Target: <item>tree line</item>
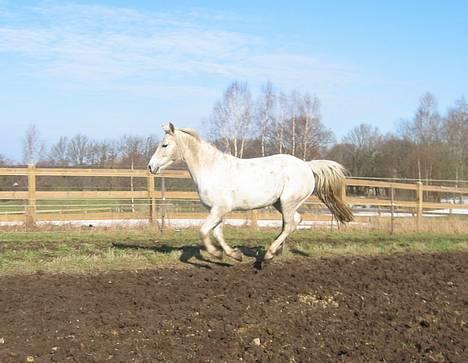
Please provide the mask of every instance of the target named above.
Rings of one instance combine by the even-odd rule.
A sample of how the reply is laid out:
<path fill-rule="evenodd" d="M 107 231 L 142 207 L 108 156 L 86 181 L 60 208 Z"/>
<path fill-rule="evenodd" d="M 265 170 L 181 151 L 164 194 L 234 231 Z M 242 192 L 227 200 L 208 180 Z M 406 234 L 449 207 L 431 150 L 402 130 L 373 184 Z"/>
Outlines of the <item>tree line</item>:
<path fill-rule="evenodd" d="M 350 171 L 351 175 L 388 178 L 409 178 L 422 180 L 443 179 L 466 180 L 468 170 L 468 104 L 464 97 L 456 100 L 453 106 L 444 114 L 439 113 L 436 98 L 429 92 L 422 96 L 411 119 L 401 121 L 396 131 L 384 134 L 375 126 L 363 123 L 349 130 L 339 142 L 331 130 L 324 125 L 320 111 L 320 101 L 317 96 L 313 96 L 307 93 L 303 94 L 295 90 L 287 92 L 275 89 L 271 83 L 266 83 L 254 100 L 246 83 L 233 82 L 215 105 L 209 119 L 210 135 L 212 140 L 223 150 L 239 157 L 249 157 L 264 156 L 279 153 L 288 153 L 305 160 L 326 158 L 340 162 Z"/>
<path fill-rule="evenodd" d="M 427 93 L 422 96 L 412 119 L 401 121 L 396 132 L 382 134 L 377 127 L 366 124 L 362 124 L 350 130 L 340 143 L 336 144 L 326 152 L 326 157 L 337 160 L 345 165 L 354 176 L 370 176 L 396 178 L 409 178 L 428 181 L 435 179 L 466 180 L 468 176 L 468 104 L 462 96 L 444 115 L 438 112 L 436 99 L 432 94 Z"/>
<path fill-rule="evenodd" d="M 147 137 L 143 137 L 131 135 L 125 135 L 117 139 L 97 140 L 82 134 L 77 134 L 71 137 L 62 136 L 54 143 L 49 146 L 41 139 L 39 131 L 35 125 L 31 125 L 27 130 L 23 142 L 23 164 L 27 165 L 31 164 L 46 167 L 81 167 L 126 168 L 145 168 L 149 159 L 157 146 L 159 141 L 157 136 L 153 135 Z"/>
<path fill-rule="evenodd" d="M 436 99 L 430 92 L 422 96 L 411 119 L 401 121 L 396 131 L 384 134 L 376 126 L 363 123 L 349 130 L 339 142 L 333 133 L 322 121 L 321 106 L 318 96 L 293 90 L 288 92 L 275 88 L 271 81 L 264 84 L 256 96 L 252 95 L 247 83 L 236 81 L 229 85 L 214 106 L 206 121 L 207 129 L 202 131 L 208 134 L 210 140 L 223 151 L 242 158 L 264 156 L 280 153 L 288 153 L 305 160 L 326 158 L 340 162 L 355 176 L 398 178 L 411 178 L 423 180 L 446 179 L 466 180 L 468 171 L 468 104 L 464 97 L 459 98 L 444 114 L 439 112 Z M 81 134 L 60 137 L 54 144 L 47 145 L 42 141 L 37 127 L 33 125 L 28 128 L 23 141 L 23 163 L 47 166 L 144 168 L 159 142 L 157 136 L 144 137 L 127 135 L 111 140 L 95 140 Z M 0 165 L 10 165 L 14 163 L 0 155 Z"/>

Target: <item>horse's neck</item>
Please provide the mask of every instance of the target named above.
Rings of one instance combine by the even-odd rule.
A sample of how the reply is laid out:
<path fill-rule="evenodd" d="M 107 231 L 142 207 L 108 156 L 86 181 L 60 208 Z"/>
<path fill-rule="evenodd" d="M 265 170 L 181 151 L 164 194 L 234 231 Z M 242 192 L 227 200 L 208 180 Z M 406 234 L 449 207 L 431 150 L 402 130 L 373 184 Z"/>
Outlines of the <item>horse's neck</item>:
<path fill-rule="evenodd" d="M 195 143 L 191 148 L 186 150 L 184 157 L 184 159 L 195 183 L 199 186 L 203 181 L 203 177 L 207 175 L 207 172 L 226 163 L 229 156 L 223 153 L 211 145 L 203 141 Z"/>

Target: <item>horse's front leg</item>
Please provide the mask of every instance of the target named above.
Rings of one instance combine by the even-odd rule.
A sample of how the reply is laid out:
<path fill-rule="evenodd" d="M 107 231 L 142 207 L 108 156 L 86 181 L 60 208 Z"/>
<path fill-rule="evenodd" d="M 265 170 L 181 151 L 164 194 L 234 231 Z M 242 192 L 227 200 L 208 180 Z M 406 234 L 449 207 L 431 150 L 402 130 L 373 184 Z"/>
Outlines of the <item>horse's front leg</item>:
<path fill-rule="evenodd" d="M 227 255 L 234 259 L 238 261 L 242 261 L 242 257 L 243 257 L 242 253 L 238 248 L 234 249 L 229 246 L 224 239 L 223 232 L 223 223 L 220 223 L 219 225 L 215 227 L 213 233 L 216 239 Z"/>
<path fill-rule="evenodd" d="M 206 248 L 207 252 L 215 258 L 222 259 L 223 255 L 223 252 L 217 249 L 212 243 L 209 235 L 211 231 L 219 225 L 222 221 L 223 213 L 217 207 L 213 207 L 210 212 L 209 216 L 203 224 L 200 229 L 200 236 Z"/>

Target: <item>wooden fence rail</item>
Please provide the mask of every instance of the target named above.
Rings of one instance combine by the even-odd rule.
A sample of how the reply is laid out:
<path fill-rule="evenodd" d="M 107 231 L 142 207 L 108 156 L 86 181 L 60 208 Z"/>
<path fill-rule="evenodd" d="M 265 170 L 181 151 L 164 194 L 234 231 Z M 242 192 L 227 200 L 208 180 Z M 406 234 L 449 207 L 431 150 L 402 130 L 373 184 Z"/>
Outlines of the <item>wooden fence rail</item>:
<path fill-rule="evenodd" d="M 184 170 L 169 170 L 155 176 L 145 170 L 121 169 L 38 168 L 31 166 L 26 168 L 0 168 L 0 176 L 18 176 L 27 177 L 27 191 L 6 190 L 0 191 L 0 200 L 20 200 L 25 201 L 23 214 L 17 211 L 0 211 L 0 221 L 10 221 L 21 220 L 28 224 L 33 224 L 39 220 L 58 220 L 107 219 L 147 218 L 150 223 L 157 223 L 158 219 L 163 222 L 166 215 L 167 200 L 198 201 L 198 193 L 191 191 L 172 191 L 165 188 L 167 179 L 190 179 L 189 173 Z M 391 207 L 392 216 L 395 208 L 405 208 L 413 211 L 417 222 L 421 223 L 424 210 L 435 209 L 468 209 L 468 204 L 455 204 L 444 202 L 424 201 L 424 192 L 441 193 L 459 196 L 460 200 L 468 193 L 468 188 L 425 185 L 419 182 L 413 184 L 395 182 L 354 179 L 346 179 L 346 187 L 351 188 L 367 188 L 389 190 L 390 199 L 380 199 L 373 197 L 356 197 L 347 194 L 346 188 L 343 189 L 343 197 L 346 203 L 353 206 Z M 37 177 L 101 177 L 146 178 L 146 190 L 72 191 L 68 190 L 47 191 L 37 190 Z M 85 209 L 84 213 L 80 213 L 79 205 L 72 203 L 68 205 L 75 208 L 59 210 L 57 202 L 51 210 L 38 210 L 38 201 L 45 200 L 123 200 L 131 198 L 133 206 L 134 200 L 139 201 L 141 206 L 147 207 L 147 213 L 137 212 L 112 212 L 111 206 L 97 205 Z M 414 200 L 394 200 L 394 190 L 400 190 L 414 192 Z M 259 217 L 256 213 L 250 213 L 250 218 L 253 226 Z M 313 196 L 307 202 L 319 204 L 318 199 Z M 161 178 L 160 189 L 156 189 L 156 178 Z M 172 218 L 184 217 L 187 213 L 180 213 Z M 158 203 L 160 207 L 160 216 L 156 215 Z"/>

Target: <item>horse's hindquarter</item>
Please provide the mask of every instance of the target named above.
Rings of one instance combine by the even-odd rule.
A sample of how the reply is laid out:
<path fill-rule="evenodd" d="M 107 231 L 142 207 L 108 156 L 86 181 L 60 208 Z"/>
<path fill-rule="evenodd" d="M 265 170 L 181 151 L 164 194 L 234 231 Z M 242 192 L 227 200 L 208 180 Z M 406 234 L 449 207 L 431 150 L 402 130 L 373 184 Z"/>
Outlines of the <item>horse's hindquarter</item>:
<path fill-rule="evenodd" d="M 215 168 L 205 175 L 204 184 L 199 186 L 200 198 L 208 206 L 216 206 L 230 210 L 247 210 L 265 207 L 273 204 L 279 199 L 285 190 L 289 193 L 301 195 L 310 195 L 313 188 L 313 176 L 308 165 L 300 160 L 288 155 L 275 155 L 269 157 L 249 159 L 234 159 L 232 163 Z"/>

